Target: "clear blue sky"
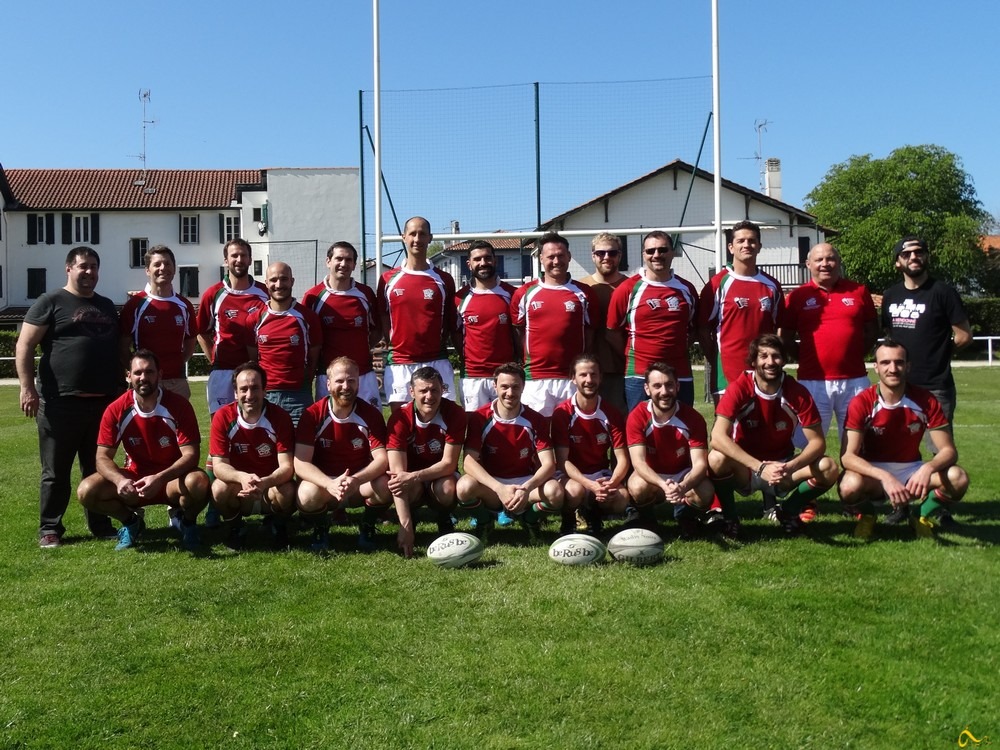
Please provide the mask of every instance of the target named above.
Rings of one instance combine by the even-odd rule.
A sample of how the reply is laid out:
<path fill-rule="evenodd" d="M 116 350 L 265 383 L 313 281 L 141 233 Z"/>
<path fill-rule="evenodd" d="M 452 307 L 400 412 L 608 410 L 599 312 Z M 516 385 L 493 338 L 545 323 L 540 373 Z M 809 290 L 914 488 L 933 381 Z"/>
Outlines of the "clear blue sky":
<path fill-rule="evenodd" d="M 151 89 L 148 166 L 155 168 L 251 168 L 285 166 L 357 166 L 357 91 L 372 89 L 372 7 L 363 0 L 325 2 L 157 3 L 110 0 L 93 4 L 38 1 L 6 3 L 3 13 L 4 80 L 0 87 L 0 162 L 6 167 L 134 167 L 141 148 L 139 89 Z M 818 4 L 798 0 L 721 0 L 723 176 L 753 188 L 757 183 L 755 119 L 769 120 L 762 155 L 782 158 L 785 201 L 799 205 L 832 165 L 864 152 L 880 158 L 901 145 L 935 143 L 959 154 L 987 210 L 1000 217 L 1000 167 L 997 142 L 1000 102 L 996 92 L 1000 60 L 993 42 L 1000 24 L 1000 3 L 986 0 L 895 3 L 852 0 Z M 381 5 L 383 89 L 420 89 L 550 82 L 617 81 L 711 75 L 709 0 L 638 0 L 562 3 L 516 0 L 498 3 L 384 0 Z"/>

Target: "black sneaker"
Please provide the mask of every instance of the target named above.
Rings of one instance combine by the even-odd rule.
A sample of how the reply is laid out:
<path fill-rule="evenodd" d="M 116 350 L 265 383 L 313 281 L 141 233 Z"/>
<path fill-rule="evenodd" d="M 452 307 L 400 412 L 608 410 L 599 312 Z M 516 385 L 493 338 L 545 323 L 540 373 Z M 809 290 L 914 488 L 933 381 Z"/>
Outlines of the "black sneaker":
<path fill-rule="evenodd" d="M 574 512 L 566 512 L 562 514 L 561 519 L 559 534 L 561 536 L 577 533 L 577 527 L 576 516 Z"/>
<path fill-rule="evenodd" d="M 725 538 L 732 540 L 736 540 L 739 538 L 741 531 L 741 523 L 739 519 L 725 519 L 722 534 Z"/>
<path fill-rule="evenodd" d="M 725 527 L 726 522 L 720 510 L 710 510 L 704 514 L 701 522 L 709 533 L 722 533 Z"/>
<path fill-rule="evenodd" d="M 443 511 L 438 515 L 437 524 L 438 533 L 441 535 L 447 534 L 455 532 L 455 520 L 451 515 L 450 511 Z"/>
<path fill-rule="evenodd" d="M 888 515 L 883 518 L 883 523 L 887 525 L 900 525 L 907 524 L 909 520 L 909 505 L 896 506 Z"/>
<path fill-rule="evenodd" d="M 241 550 L 244 546 L 247 529 L 245 522 L 240 516 L 227 524 L 228 528 L 225 542 L 225 546 L 229 549 L 235 551 Z"/>
<path fill-rule="evenodd" d="M 377 551 L 376 534 L 376 530 L 374 525 L 363 523 L 359 525 L 359 535 L 357 541 L 357 548 L 362 552 L 369 553 Z"/>
<path fill-rule="evenodd" d="M 701 526 L 697 519 L 687 515 L 683 515 L 677 519 L 678 526 L 680 531 L 680 539 L 684 541 L 690 541 L 694 540 L 698 537 L 701 530 Z"/>
<path fill-rule="evenodd" d="M 585 533 L 592 536 L 599 537 L 603 531 L 603 519 L 601 511 L 597 508 L 590 508 L 585 512 L 586 526 Z"/>
<path fill-rule="evenodd" d="M 941 528 L 946 529 L 956 529 L 961 525 L 954 518 L 950 511 L 946 510 L 942 510 L 938 517 L 938 523 Z"/>
<path fill-rule="evenodd" d="M 804 524 L 797 515 L 791 514 L 779 509 L 777 515 L 779 524 L 785 536 L 790 537 L 796 537 L 804 534 Z"/>

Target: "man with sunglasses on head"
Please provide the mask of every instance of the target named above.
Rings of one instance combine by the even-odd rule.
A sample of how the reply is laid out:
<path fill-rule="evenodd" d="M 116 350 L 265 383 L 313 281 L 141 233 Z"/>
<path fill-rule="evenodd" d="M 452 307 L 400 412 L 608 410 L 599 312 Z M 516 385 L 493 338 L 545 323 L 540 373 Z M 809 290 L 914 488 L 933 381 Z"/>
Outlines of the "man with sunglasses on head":
<path fill-rule="evenodd" d="M 698 301 L 697 291 L 691 283 L 674 274 L 671 268 L 674 255 L 673 239 L 665 232 L 655 230 L 646 235 L 642 247 L 644 267 L 641 273 L 628 279 L 616 289 L 612 297 L 607 319 L 608 329 L 624 331 L 625 393 L 629 412 L 648 397 L 645 390 L 647 369 L 654 363 L 668 363 L 675 372 L 679 389 L 677 399 L 690 406 L 694 401 L 694 386 L 688 350 L 690 337 L 694 332 Z"/>
<path fill-rule="evenodd" d="M 948 284 L 929 276 L 929 247 L 926 241 L 914 235 L 908 235 L 900 240 L 893 249 L 894 264 L 903 274 L 902 281 L 885 290 L 882 303 L 881 320 L 883 331 L 904 346 L 909 354 L 910 369 L 906 381 L 930 391 L 939 402 L 948 421 L 948 430 L 952 431 L 956 400 L 956 390 L 951 368 L 951 354 L 970 344 L 972 340 L 970 324 L 958 293 Z M 886 518 L 886 523 L 904 523 L 907 517 L 902 513 L 895 513 Z M 946 527 L 954 523 L 949 513 L 943 513 L 940 519 L 941 525 Z"/>
<path fill-rule="evenodd" d="M 594 329 L 593 351 L 599 362 L 601 373 L 600 396 L 624 414 L 626 407 L 624 384 L 625 363 L 623 356 L 623 346 L 616 331 L 607 330 L 601 321 L 606 318 L 613 293 L 628 277 L 619 270 L 622 257 L 621 238 L 604 231 L 594 236 L 591 242 L 595 273 L 580 279 L 580 283 L 588 285 L 597 299 L 596 314 L 597 319 Z"/>

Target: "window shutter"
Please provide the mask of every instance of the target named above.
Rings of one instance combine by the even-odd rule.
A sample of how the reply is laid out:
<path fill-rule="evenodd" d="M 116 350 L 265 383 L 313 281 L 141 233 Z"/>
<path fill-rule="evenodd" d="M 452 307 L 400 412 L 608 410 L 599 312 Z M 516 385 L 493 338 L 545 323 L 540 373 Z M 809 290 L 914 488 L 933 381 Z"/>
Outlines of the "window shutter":
<path fill-rule="evenodd" d="M 64 214 L 62 216 L 62 244 L 73 244 L 73 219 L 72 214 Z"/>
<path fill-rule="evenodd" d="M 99 214 L 91 214 L 90 231 L 91 242 L 94 246 L 100 243 L 99 222 Z"/>
<path fill-rule="evenodd" d="M 226 240 L 225 233 L 225 215 L 221 213 L 218 215 L 219 221 L 219 240 L 220 244 L 225 244 Z"/>
<path fill-rule="evenodd" d="M 183 215 L 178 214 L 178 242 L 183 242 Z"/>
<path fill-rule="evenodd" d="M 37 214 L 27 214 L 27 244 L 32 245 L 37 244 Z"/>
<path fill-rule="evenodd" d="M 55 244 L 55 213 L 47 213 L 45 216 L 45 233 L 46 235 L 45 240 L 46 244 L 52 245 Z"/>

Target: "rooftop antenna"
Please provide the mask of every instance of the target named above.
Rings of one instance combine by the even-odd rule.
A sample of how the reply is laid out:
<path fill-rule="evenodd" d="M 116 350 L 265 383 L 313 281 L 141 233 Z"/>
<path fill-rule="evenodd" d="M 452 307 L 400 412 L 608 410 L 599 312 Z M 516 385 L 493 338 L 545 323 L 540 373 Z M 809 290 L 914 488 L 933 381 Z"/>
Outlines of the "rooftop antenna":
<path fill-rule="evenodd" d="M 757 119 L 754 123 L 754 128 L 757 134 L 757 150 L 753 157 L 738 157 L 743 160 L 752 159 L 756 161 L 758 166 L 759 184 L 759 191 L 764 192 L 766 188 L 765 171 L 765 165 L 763 157 L 762 140 L 762 133 L 766 131 L 768 126 L 774 122 L 764 119 Z"/>
<path fill-rule="evenodd" d="M 140 187 L 145 186 L 147 173 L 146 164 L 147 157 L 146 152 L 146 136 L 147 126 L 155 124 L 156 120 L 147 119 L 146 109 L 150 99 L 150 90 L 146 89 L 140 89 L 138 94 L 142 107 L 143 112 L 142 119 L 142 149 L 141 153 L 132 156 L 139 159 L 142 164 L 142 176 L 133 181 L 133 185 Z M 155 188 L 145 188 L 144 193 L 151 194 L 155 192 Z"/>

